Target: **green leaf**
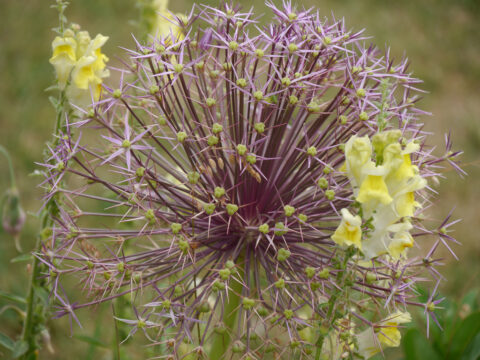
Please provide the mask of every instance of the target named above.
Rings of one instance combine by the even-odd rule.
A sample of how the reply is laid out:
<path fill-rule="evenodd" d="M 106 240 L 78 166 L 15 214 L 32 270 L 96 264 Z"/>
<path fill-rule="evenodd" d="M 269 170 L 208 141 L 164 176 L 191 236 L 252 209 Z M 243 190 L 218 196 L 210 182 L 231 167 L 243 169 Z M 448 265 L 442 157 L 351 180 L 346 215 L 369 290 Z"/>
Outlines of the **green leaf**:
<path fill-rule="evenodd" d="M 14 358 L 18 358 L 23 355 L 28 351 L 28 345 L 26 341 L 18 340 L 20 341 L 15 342 L 14 345 L 12 356 Z"/>
<path fill-rule="evenodd" d="M 59 105 L 59 103 L 57 99 L 58 98 L 56 98 L 52 96 L 51 96 L 48 98 L 51 103 L 54 107 L 55 108 L 57 109 Z"/>
<path fill-rule="evenodd" d="M 14 342 L 10 337 L 2 333 L 0 333 L 0 345 L 1 345 L 11 351 L 13 351 L 15 343 Z"/>
<path fill-rule="evenodd" d="M 31 254 L 22 254 L 10 260 L 11 263 L 23 262 L 24 261 L 31 261 L 33 258 Z"/>
<path fill-rule="evenodd" d="M 441 360 L 441 358 L 431 346 L 422 333 L 417 329 L 410 329 L 404 335 L 402 343 L 405 355 L 405 360 Z"/>
<path fill-rule="evenodd" d="M 449 354 L 449 358 L 454 359 L 460 359 L 461 356 L 475 337 L 480 331 L 480 312 L 476 312 L 465 318 L 461 323 L 458 329 L 451 340 L 450 345 Z"/>
<path fill-rule="evenodd" d="M 0 298 L 3 298 L 10 301 L 22 304 L 25 304 L 26 302 L 25 298 L 15 295 L 7 293 L 1 290 L 0 291 Z"/>
<path fill-rule="evenodd" d="M 91 345 L 100 347 L 104 348 L 108 348 L 109 346 L 97 339 L 93 337 L 86 335 L 74 335 L 74 339 L 75 338 L 81 341 L 91 344 Z"/>
<path fill-rule="evenodd" d="M 469 346 L 463 355 L 461 359 L 462 360 L 476 360 L 480 359 L 480 333 L 478 333 L 470 344 Z"/>
<path fill-rule="evenodd" d="M 477 311 L 478 309 L 479 295 L 479 290 L 480 289 L 476 288 L 470 291 L 466 294 L 462 300 L 462 305 L 468 305 L 470 311 Z"/>

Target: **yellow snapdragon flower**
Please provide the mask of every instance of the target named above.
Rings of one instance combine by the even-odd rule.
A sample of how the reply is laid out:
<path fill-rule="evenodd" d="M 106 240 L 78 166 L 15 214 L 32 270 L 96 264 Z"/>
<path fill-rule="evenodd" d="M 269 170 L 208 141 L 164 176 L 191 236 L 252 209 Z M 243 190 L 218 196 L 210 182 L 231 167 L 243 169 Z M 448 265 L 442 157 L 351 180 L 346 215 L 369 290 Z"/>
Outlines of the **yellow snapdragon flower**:
<path fill-rule="evenodd" d="M 361 225 L 362 221 L 359 215 L 353 216 L 347 208 L 341 209 L 342 219 L 340 224 L 333 235 L 331 237 L 334 242 L 341 246 L 348 246 L 353 245 L 360 249 L 362 248 L 361 238 L 362 234 Z"/>
<path fill-rule="evenodd" d="M 106 68 L 107 56 L 101 52 L 101 48 L 109 38 L 99 34 L 92 40 L 87 31 L 75 31 L 72 29 L 67 29 L 64 33 L 64 37 L 56 37 L 52 44 L 53 54 L 50 60 L 56 71 L 59 87 L 66 90 L 67 97 L 71 104 L 81 107 L 86 107 L 93 101 L 98 101 L 100 97 L 102 83 L 104 78 L 109 76 L 109 72 Z M 78 30 L 77 26 L 74 27 Z"/>
<path fill-rule="evenodd" d="M 397 311 L 380 322 L 380 326 L 376 329 L 370 328 L 357 335 L 358 349 L 359 354 L 361 355 L 366 359 L 370 358 L 387 347 L 396 347 L 400 346 L 401 336 L 400 330 L 398 329 L 399 325 L 411 322 L 411 315 L 407 312 L 403 312 Z"/>
<path fill-rule="evenodd" d="M 174 15 L 168 11 L 168 0 L 154 0 L 154 8 L 157 13 L 157 17 L 155 22 L 153 31 L 155 36 L 156 35 L 161 38 L 164 38 L 167 45 L 170 45 L 172 42 L 172 37 L 174 42 L 179 41 L 184 39 L 185 35 L 183 31 L 183 27 L 178 24 L 175 16 L 177 17 L 183 22 L 187 22 L 187 17 L 182 14 L 176 14 Z"/>
<path fill-rule="evenodd" d="M 419 150 L 419 146 L 413 142 L 408 143 L 403 149 L 398 141 L 401 135 L 400 130 L 391 130 L 378 133 L 373 136 L 371 142 L 367 135 L 363 137 L 352 136 L 345 145 L 345 163 L 340 170 L 345 171 L 351 183 L 355 200 L 361 203 L 364 219 L 372 218 L 373 231 L 361 242 L 363 255 L 368 259 L 384 254 L 388 254 L 397 259 L 404 256 L 407 248 L 413 246 L 413 239 L 409 233 L 411 226 L 408 218 L 414 216 L 416 208 L 421 206 L 415 199 L 415 192 L 422 189 L 426 186 L 426 180 L 421 177 L 417 167 L 412 164 L 411 154 Z M 376 163 L 371 159 L 375 154 Z"/>
<path fill-rule="evenodd" d="M 372 152 L 372 146 L 368 136 L 360 137 L 353 135 L 345 145 L 345 163 L 340 170 L 346 172 L 354 188 L 360 185 L 364 177 L 363 172 L 364 167 L 368 164 L 373 163 L 371 160 Z"/>
<path fill-rule="evenodd" d="M 406 255 L 406 249 L 413 247 L 414 241 L 412 237 L 408 231 L 398 231 L 394 236 L 388 247 L 388 251 L 391 256 L 395 259 L 399 259 Z"/>
<path fill-rule="evenodd" d="M 383 204 L 387 204 L 391 203 L 393 199 L 389 194 L 387 185 L 384 179 L 381 175 L 367 175 L 366 179 L 362 183 L 356 200 L 362 204 L 372 202 L 376 204 L 380 203 Z"/>
<path fill-rule="evenodd" d="M 71 71 L 75 65 L 77 60 L 76 53 L 77 43 L 74 38 L 70 37 L 63 37 L 57 36 L 52 43 L 52 50 L 53 54 L 49 61 L 54 67 L 56 72 L 59 86 L 62 89 L 64 89 L 68 81 Z"/>

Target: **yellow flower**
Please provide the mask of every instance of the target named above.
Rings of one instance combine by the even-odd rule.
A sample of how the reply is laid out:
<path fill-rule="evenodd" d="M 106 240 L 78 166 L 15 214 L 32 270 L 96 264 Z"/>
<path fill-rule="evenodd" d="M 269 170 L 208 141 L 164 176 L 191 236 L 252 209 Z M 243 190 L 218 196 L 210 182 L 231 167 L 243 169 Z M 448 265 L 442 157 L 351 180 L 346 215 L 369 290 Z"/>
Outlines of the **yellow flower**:
<path fill-rule="evenodd" d="M 378 334 L 378 339 L 381 344 L 390 347 L 398 347 L 400 344 L 401 334 L 398 328 L 399 324 L 407 323 L 411 322 L 411 315 L 407 312 L 402 312 L 398 311 L 382 321 L 381 326 L 382 326 L 381 330 Z"/>
<path fill-rule="evenodd" d="M 167 45 L 170 45 L 172 42 L 172 37 L 174 42 L 184 39 L 183 27 L 178 24 L 176 17 L 182 22 L 186 22 L 187 18 L 184 14 L 175 14 L 176 18 L 173 14 L 168 11 L 168 0 L 157 0 L 153 3 L 157 13 L 157 19 L 153 30 L 155 35 L 161 38 L 164 38 Z"/>
<path fill-rule="evenodd" d="M 377 163 L 382 164 L 384 157 L 384 149 L 389 145 L 394 143 L 398 143 L 398 141 L 401 136 L 401 130 L 391 130 L 389 131 L 384 131 L 376 134 L 372 136 L 372 145 L 376 154 Z"/>
<path fill-rule="evenodd" d="M 96 58 L 93 64 L 93 69 L 97 75 L 97 76 L 101 77 L 105 77 L 109 75 L 108 70 L 104 70 L 106 66 L 106 62 L 109 60 L 107 56 L 101 52 L 101 47 L 105 44 L 108 39 L 109 38 L 100 34 L 96 34 L 98 35 L 92 40 L 87 49 L 86 54 L 90 54 Z"/>
<path fill-rule="evenodd" d="M 59 85 L 62 90 L 65 87 L 70 75 L 70 73 L 74 66 L 76 62 L 76 52 L 77 44 L 75 40 L 71 37 L 57 37 L 52 41 L 52 46 L 53 54 L 49 61 L 53 65 L 55 69 Z"/>
<path fill-rule="evenodd" d="M 77 58 L 80 58 L 85 55 L 89 46 L 91 42 L 91 38 L 88 32 L 89 31 L 79 31 L 76 35 L 77 45 L 78 43 L 77 52 Z"/>
<path fill-rule="evenodd" d="M 401 231 L 396 233 L 388 248 L 388 251 L 391 256 L 396 259 L 400 259 L 403 256 L 405 256 L 406 249 L 413 246 L 414 242 L 412 237 L 408 231 Z"/>
<path fill-rule="evenodd" d="M 85 90 L 89 89 L 90 83 L 97 84 L 101 82 L 101 79 L 96 76 L 94 68 L 94 64 L 96 59 L 94 56 L 82 56 L 78 61 L 72 73 L 72 82 L 77 88 Z"/>
<path fill-rule="evenodd" d="M 376 331 L 372 328 L 367 329 L 361 333 L 357 335 L 358 351 L 365 359 L 368 359 L 387 347 L 399 347 L 401 339 L 401 334 L 398 328 L 400 324 L 411 322 L 411 317 L 409 313 L 397 311 L 380 322 L 380 328 L 376 329 Z"/>
<path fill-rule="evenodd" d="M 342 219 L 340 224 L 333 235 L 331 237 L 334 242 L 341 246 L 348 246 L 353 245 L 360 249 L 362 248 L 361 239 L 362 232 L 361 227 L 362 220 L 359 215 L 354 216 L 345 208 L 341 209 Z"/>
<path fill-rule="evenodd" d="M 358 137 L 354 134 L 347 142 L 345 146 L 345 158 L 346 160 L 342 170 L 346 171 L 348 176 L 354 187 L 360 185 L 363 179 L 362 172 L 364 167 L 371 162 L 372 148 L 370 140 L 367 136 L 362 137 Z"/>
<path fill-rule="evenodd" d="M 403 217 L 410 217 L 414 215 L 415 206 L 416 207 L 420 206 L 418 202 L 416 202 L 414 196 L 414 192 L 412 191 L 413 192 L 408 192 L 399 196 L 396 200 L 396 205 L 395 205 L 398 216 Z"/>
<path fill-rule="evenodd" d="M 374 206 L 378 205 L 379 203 L 384 204 L 388 204 L 392 202 L 392 198 L 389 193 L 388 188 L 382 175 L 367 175 L 366 179 L 362 183 L 356 200 L 363 204 L 370 203 Z"/>

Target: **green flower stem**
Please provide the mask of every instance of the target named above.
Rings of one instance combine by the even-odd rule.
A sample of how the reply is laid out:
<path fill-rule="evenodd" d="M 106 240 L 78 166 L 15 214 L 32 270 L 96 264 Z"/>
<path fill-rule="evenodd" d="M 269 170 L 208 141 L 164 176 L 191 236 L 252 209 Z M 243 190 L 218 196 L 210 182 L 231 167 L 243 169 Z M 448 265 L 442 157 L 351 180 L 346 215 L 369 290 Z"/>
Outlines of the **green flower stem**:
<path fill-rule="evenodd" d="M 9 169 L 11 186 L 13 188 L 15 188 L 15 179 L 14 170 L 11 158 L 8 152 L 4 147 L 0 145 L 0 152 L 3 153 L 7 160 Z"/>
<path fill-rule="evenodd" d="M 345 290 L 344 281 L 347 270 L 348 261 L 353 257 L 357 250 L 352 246 L 346 250 L 345 255 L 343 261 L 339 265 L 339 270 L 342 270 L 337 273 L 337 282 L 341 286 L 329 297 L 327 315 L 325 318 L 323 324 L 320 324 L 320 334 L 315 344 L 316 349 L 315 356 L 315 360 L 319 360 L 321 354 L 324 341 L 326 337 L 329 333 L 332 328 L 333 323 L 336 319 L 336 316 L 332 316 L 337 305 L 338 305 L 337 301 L 339 297 Z"/>
<path fill-rule="evenodd" d="M 35 353 L 38 348 L 36 341 L 36 338 L 43 325 L 35 322 L 35 315 L 37 302 L 35 296 L 35 289 L 40 286 L 42 286 L 39 281 L 40 271 L 40 263 L 37 257 L 34 257 L 33 261 L 28 293 L 26 301 L 26 314 L 23 326 L 21 340 L 28 345 L 28 349 L 21 357 L 22 360 L 27 360 L 35 358 Z M 62 120 L 64 117 L 65 111 L 64 107 L 66 98 L 63 90 L 59 95 L 59 102 L 56 108 L 56 123 L 55 125 L 53 145 L 54 147 L 58 145 L 60 131 L 62 128 Z M 52 211 L 53 207 L 49 204 L 47 204 L 42 212 L 40 233 L 37 238 L 34 250 L 36 252 L 41 251 L 41 232 L 52 225 Z"/>
<path fill-rule="evenodd" d="M 37 347 L 36 344 L 34 324 L 34 316 L 35 294 L 35 290 L 40 273 L 40 268 L 38 258 L 34 257 L 28 293 L 26 301 L 27 305 L 25 318 L 21 338 L 28 346 L 27 352 L 23 355 L 21 359 L 30 359 L 34 353 Z M 35 249 L 39 249 L 40 239 L 39 237 L 37 240 Z"/>
<path fill-rule="evenodd" d="M 228 292 L 228 302 L 225 304 L 223 317 L 223 321 L 227 331 L 225 334 L 214 333 L 212 337 L 212 347 L 210 351 L 209 359 L 223 359 L 231 341 L 230 334 L 233 330 L 236 324 L 236 321 L 238 317 L 238 309 L 240 304 L 240 300 L 243 287 L 242 283 L 239 281 L 234 281 L 230 280 L 230 288 Z M 244 274 L 244 265 L 243 263 L 239 269 L 238 267 L 237 277 L 242 279 Z M 243 262 L 243 256 L 238 260 Z"/>

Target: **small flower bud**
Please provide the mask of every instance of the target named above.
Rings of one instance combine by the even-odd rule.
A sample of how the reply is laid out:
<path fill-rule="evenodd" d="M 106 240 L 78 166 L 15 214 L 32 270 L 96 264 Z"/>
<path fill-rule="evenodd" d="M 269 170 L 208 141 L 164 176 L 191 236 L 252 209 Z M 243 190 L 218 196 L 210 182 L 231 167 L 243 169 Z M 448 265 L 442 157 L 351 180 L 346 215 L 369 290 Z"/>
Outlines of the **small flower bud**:
<path fill-rule="evenodd" d="M 263 99 L 263 92 L 259 90 L 253 93 L 254 98 L 258 101 L 264 100 Z"/>
<path fill-rule="evenodd" d="M 308 216 L 302 213 L 298 215 L 298 218 L 301 222 L 306 223 L 308 219 Z"/>
<path fill-rule="evenodd" d="M 183 71 L 184 67 L 184 65 L 182 64 L 175 64 L 174 67 L 174 71 L 177 73 L 181 73 Z"/>
<path fill-rule="evenodd" d="M 357 88 L 356 95 L 359 97 L 364 97 L 366 96 L 366 92 L 365 89 L 361 88 L 359 88 L 358 90 Z"/>
<path fill-rule="evenodd" d="M 256 57 L 258 58 L 262 58 L 264 55 L 264 50 L 262 49 L 256 49 L 255 52 Z"/>
<path fill-rule="evenodd" d="M 21 206 L 18 191 L 12 187 L 6 191 L 2 213 L 2 223 L 4 230 L 13 236 L 18 235 L 23 227 L 26 217 L 25 213 Z"/>
<path fill-rule="evenodd" d="M 159 90 L 159 86 L 157 85 L 152 85 L 149 90 L 150 94 L 152 95 L 156 94 Z"/>
<path fill-rule="evenodd" d="M 365 111 L 362 111 L 359 115 L 359 119 L 360 121 L 364 121 L 368 120 L 369 116 L 368 115 Z"/>
<path fill-rule="evenodd" d="M 290 251 L 284 248 L 280 248 L 278 251 L 277 256 L 277 260 L 281 262 L 285 261 L 290 257 L 291 253 Z"/>
<path fill-rule="evenodd" d="M 280 236 L 282 236 L 287 233 L 287 230 L 283 222 L 278 222 L 275 224 L 275 228 L 278 229 L 274 231 L 275 235 Z"/>
<path fill-rule="evenodd" d="M 225 195 L 225 189 L 221 187 L 215 187 L 214 192 L 214 197 L 218 199 Z"/>
<path fill-rule="evenodd" d="M 228 280 L 231 274 L 231 271 L 227 268 L 219 270 L 219 275 L 221 279 L 225 281 Z"/>
<path fill-rule="evenodd" d="M 235 204 L 227 204 L 226 207 L 227 212 L 229 216 L 233 216 L 238 210 L 238 206 Z"/>
<path fill-rule="evenodd" d="M 183 143 L 187 137 L 187 133 L 183 131 L 181 131 L 177 133 L 177 140 L 181 143 Z"/>
<path fill-rule="evenodd" d="M 285 280 L 283 279 L 279 279 L 279 280 L 274 283 L 274 284 L 277 289 L 281 289 L 285 288 Z"/>
<path fill-rule="evenodd" d="M 243 298 L 242 303 L 243 309 L 244 307 L 247 311 L 248 310 L 252 309 L 255 304 L 255 301 L 256 300 L 245 297 L 246 298 Z"/>
<path fill-rule="evenodd" d="M 315 146 L 310 146 L 307 150 L 307 154 L 310 156 L 316 156 L 317 152 L 317 150 Z"/>
<path fill-rule="evenodd" d="M 258 122 L 254 124 L 254 128 L 259 134 L 263 134 L 265 130 L 265 124 L 262 122 Z"/>
<path fill-rule="evenodd" d="M 335 191 L 330 189 L 331 190 L 326 190 L 325 193 L 326 198 L 331 201 L 335 198 Z"/>
<path fill-rule="evenodd" d="M 287 205 L 285 207 L 284 205 L 284 210 L 285 216 L 289 217 L 293 215 L 295 211 L 295 208 L 293 206 Z"/>
<path fill-rule="evenodd" d="M 182 229 L 182 224 L 178 223 L 172 223 L 170 227 L 173 234 L 178 234 Z"/>
<path fill-rule="evenodd" d="M 242 78 L 238 78 L 240 79 L 237 79 L 236 83 L 239 87 L 243 88 L 247 86 L 247 82 L 246 79 Z"/>
<path fill-rule="evenodd" d="M 143 177 L 145 173 L 145 169 L 144 167 L 140 167 L 136 169 L 136 176 L 139 178 Z"/>
<path fill-rule="evenodd" d="M 309 266 L 305 268 L 305 273 L 307 277 L 307 278 L 312 279 L 315 275 L 316 270 L 312 267 Z"/>
<path fill-rule="evenodd" d="M 245 344 L 244 344 L 239 340 L 238 340 L 234 342 L 232 346 L 232 352 L 235 353 L 240 353 L 244 352 L 246 348 Z"/>
<path fill-rule="evenodd" d="M 283 314 L 287 320 L 289 320 L 293 317 L 294 313 L 293 310 L 289 309 L 285 309 L 283 313 Z"/>
<path fill-rule="evenodd" d="M 212 286 L 213 290 L 216 291 L 220 291 L 224 290 L 226 286 L 225 287 L 225 283 L 219 281 L 215 281 Z"/>
<path fill-rule="evenodd" d="M 269 225 L 265 223 L 265 224 L 260 225 L 258 228 L 258 229 L 261 233 L 266 234 L 269 232 Z"/>
<path fill-rule="evenodd" d="M 214 98 L 210 98 L 210 97 L 206 99 L 206 104 L 208 107 L 212 107 L 212 106 L 216 105 L 216 100 Z"/>
<path fill-rule="evenodd" d="M 319 188 L 324 189 L 328 188 L 328 181 L 327 179 L 322 177 L 323 178 L 320 178 L 317 182 L 318 187 L 321 187 Z"/>
<path fill-rule="evenodd" d="M 241 156 L 245 155 L 245 154 L 247 150 L 246 146 L 242 144 L 238 144 L 236 148 L 237 149 L 237 153 Z"/>
<path fill-rule="evenodd" d="M 222 125 L 218 123 L 214 123 L 212 127 L 212 132 L 215 134 L 217 134 L 223 131 L 223 127 Z"/>
<path fill-rule="evenodd" d="M 285 77 L 281 79 L 281 81 L 282 85 L 287 87 L 290 86 L 291 82 L 291 80 L 287 77 Z"/>
<path fill-rule="evenodd" d="M 117 99 L 121 98 L 122 95 L 122 91 L 119 89 L 115 89 L 113 92 L 112 96 L 116 99 Z"/>
<path fill-rule="evenodd" d="M 190 184 L 194 185 L 197 184 L 198 181 L 200 177 L 200 175 L 199 173 L 194 171 L 195 172 L 189 172 L 187 175 L 188 180 Z"/>
<path fill-rule="evenodd" d="M 318 277 L 321 279 L 328 279 L 329 275 L 329 269 L 325 268 L 323 269 L 318 273 Z"/>
<path fill-rule="evenodd" d="M 295 44 L 295 43 L 291 43 L 288 45 L 288 49 L 290 53 L 292 53 L 298 50 L 298 45 Z"/>
<path fill-rule="evenodd" d="M 250 154 L 246 156 L 246 160 L 249 164 L 254 165 L 256 162 L 256 155 L 254 154 Z"/>
<path fill-rule="evenodd" d="M 311 113 L 316 113 L 320 112 L 321 108 L 321 106 L 317 101 L 313 100 L 307 105 L 307 111 Z"/>
<path fill-rule="evenodd" d="M 214 213 L 216 206 L 217 205 L 213 203 L 211 204 L 205 204 L 204 206 L 204 210 L 207 215 L 212 215 Z"/>
<path fill-rule="evenodd" d="M 208 138 L 207 143 L 210 146 L 214 146 L 218 144 L 219 140 L 219 138 L 217 136 L 213 135 Z"/>

